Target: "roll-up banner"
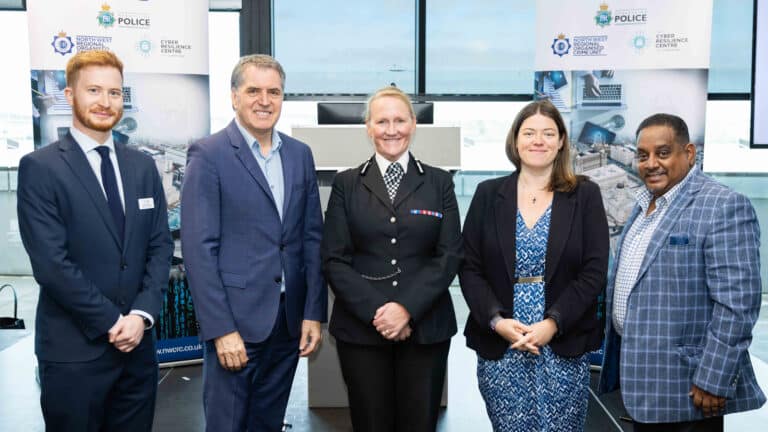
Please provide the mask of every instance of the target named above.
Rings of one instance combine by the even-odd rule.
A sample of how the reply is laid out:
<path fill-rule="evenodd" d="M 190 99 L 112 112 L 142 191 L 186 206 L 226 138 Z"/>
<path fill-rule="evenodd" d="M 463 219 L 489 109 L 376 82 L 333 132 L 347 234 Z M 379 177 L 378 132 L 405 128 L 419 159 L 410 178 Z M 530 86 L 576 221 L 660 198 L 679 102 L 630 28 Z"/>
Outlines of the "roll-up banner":
<path fill-rule="evenodd" d="M 607 214 L 613 250 L 634 205 L 636 191 L 644 186 L 637 174 L 636 151 L 636 129 L 642 120 L 655 113 L 668 113 L 680 116 L 688 124 L 691 141 L 697 146 L 697 164 L 702 167 L 710 51 L 712 0 L 632 0 L 603 2 L 587 0 L 568 1 L 550 0 L 536 0 L 537 16 L 534 92 L 535 98 L 549 98 L 561 112 L 568 126 L 575 173 L 587 176 L 600 186 Z M 593 355 L 593 362 L 599 364 L 603 354 L 599 352 Z"/>
<path fill-rule="evenodd" d="M 39 148 L 54 142 L 67 133 L 71 125 L 72 111 L 64 96 L 66 63 L 76 52 L 97 49 L 114 51 L 124 64 L 124 80 L 123 87 L 124 113 L 122 119 L 113 129 L 115 140 L 135 147 L 154 158 L 162 178 L 168 205 L 169 225 L 177 245 L 166 298 L 154 328 L 158 341 L 158 356 L 161 363 L 202 358 L 202 348 L 197 339 L 197 328 L 192 301 L 187 288 L 178 245 L 180 188 L 184 173 L 187 145 L 210 133 L 208 62 L 208 0 L 116 0 L 106 1 L 80 0 L 28 0 L 26 4 L 29 26 L 31 61 L 31 94 L 33 102 L 34 147 Z"/>

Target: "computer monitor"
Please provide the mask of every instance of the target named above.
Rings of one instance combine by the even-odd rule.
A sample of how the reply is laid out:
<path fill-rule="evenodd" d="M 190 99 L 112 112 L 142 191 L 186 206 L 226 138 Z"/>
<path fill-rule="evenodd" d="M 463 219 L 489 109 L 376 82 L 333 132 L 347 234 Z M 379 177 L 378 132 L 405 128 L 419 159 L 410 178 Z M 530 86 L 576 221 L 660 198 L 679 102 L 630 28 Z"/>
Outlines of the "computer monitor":
<path fill-rule="evenodd" d="M 365 124 L 363 118 L 365 107 L 365 103 L 326 102 L 319 102 L 317 105 L 318 125 L 325 125 Z M 415 102 L 412 103 L 418 124 L 434 124 L 434 107 L 432 102 Z"/>
<path fill-rule="evenodd" d="M 590 145 L 598 143 L 603 144 L 612 144 L 615 140 L 616 134 L 605 128 L 593 123 L 586 121 L 579 136 L 578 141 L 579 142 Z"/>

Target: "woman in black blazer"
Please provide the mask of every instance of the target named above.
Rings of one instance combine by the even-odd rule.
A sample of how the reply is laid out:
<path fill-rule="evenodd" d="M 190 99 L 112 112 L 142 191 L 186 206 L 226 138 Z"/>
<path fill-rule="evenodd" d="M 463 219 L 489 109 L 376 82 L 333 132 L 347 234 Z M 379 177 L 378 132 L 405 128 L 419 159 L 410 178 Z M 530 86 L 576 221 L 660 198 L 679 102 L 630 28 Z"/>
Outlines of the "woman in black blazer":
<path fill-rule="evenodd" d="M 606 282 L 609 242 L 606 216 L 598 185 L 572 173 L 567 132 L 561 115 L 549 101 L 535 101 L 523 108 L 514 121 L 507 138 L 506 152 L 517 170 L 509 176 L 483 182 L 478 186 L 464 224 L 465 262 L 460 272 L 461 287 L 471 312 L 465 328 L 466 344 L 478 354 L 478 381 L 494 430 L 582 430 L 588 402 L 589 366 L 586 353 L 600 347 L 603 325 L 597 315 L 598 298 Z"/>
<path fill-rule="evenodd" d="M 409 98 L 397 88 L 387 87 L 373 94 L 368 102 L 365 119 L 368 133 L 374 144 L 376 154 L 360 166 L 340 173 L 335 177 L 326 215 L 321 251 L 325 275 L 335 296 L 329 331 L 335 337 L 343 375 L 347 386 L 353 426 L 356 431 L 435 431 L 451 336 L 456 333 L 455 315 L 448 288 L 458 270 L 462 257 L 459 215 L 451 173 L 418 162 L 408 151 L 416 120 Z"/>

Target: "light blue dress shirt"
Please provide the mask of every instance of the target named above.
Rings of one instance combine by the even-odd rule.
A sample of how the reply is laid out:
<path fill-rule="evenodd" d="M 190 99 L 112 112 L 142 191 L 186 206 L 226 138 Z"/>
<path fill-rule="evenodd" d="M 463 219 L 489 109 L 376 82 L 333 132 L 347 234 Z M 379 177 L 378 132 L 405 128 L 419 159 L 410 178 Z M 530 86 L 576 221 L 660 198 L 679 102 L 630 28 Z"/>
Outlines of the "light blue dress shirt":
<path fill-rule="evenodd" d="M 246 142 L 249 146 L 253 154 L 255 159 L 266 179 L 271 191 L 281 222 L 283 219 L 283 213 L 284 195 L 285 187 L 283 173 L 283 168 L 280 150 L 282 146 L 282 142 L 277 131 L 273 129 L 272 136 L 272 146 L 266 157 L 261 153 L 261 146 L 257 139 L 252 136 L 235 118 L 237 126 Z M 285 275 L 283 270 L 282 273 L 281 293 L 285 291 Z"/>

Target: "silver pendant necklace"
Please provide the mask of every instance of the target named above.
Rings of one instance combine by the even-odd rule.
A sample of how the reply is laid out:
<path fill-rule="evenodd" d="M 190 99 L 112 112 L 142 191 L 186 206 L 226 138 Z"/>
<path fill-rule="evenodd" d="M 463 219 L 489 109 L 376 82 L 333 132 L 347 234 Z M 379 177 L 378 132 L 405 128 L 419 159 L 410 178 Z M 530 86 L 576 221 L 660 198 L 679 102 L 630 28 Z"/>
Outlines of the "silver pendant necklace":
<path fill-rule="evenodd" d="M 524 182 L 522 182 L 523 187 L 526 193 L 529 194 L 532 205 L 535 205 L 538 199 L 536 195 L 536 192 L 531 192 L 530 190 L 532 189 L 529 185 Z"/>

